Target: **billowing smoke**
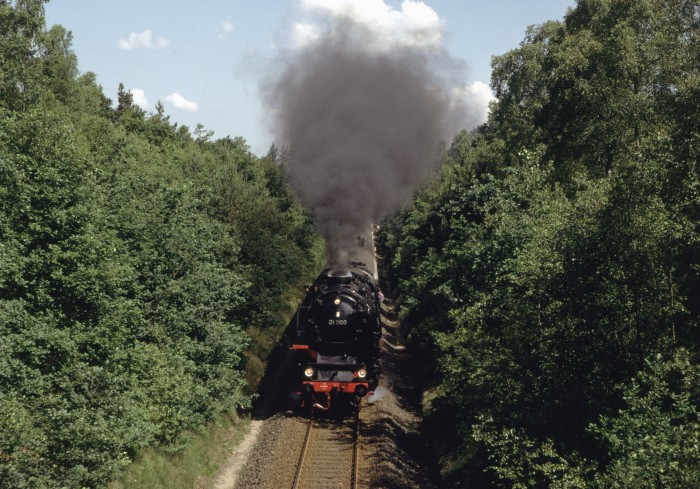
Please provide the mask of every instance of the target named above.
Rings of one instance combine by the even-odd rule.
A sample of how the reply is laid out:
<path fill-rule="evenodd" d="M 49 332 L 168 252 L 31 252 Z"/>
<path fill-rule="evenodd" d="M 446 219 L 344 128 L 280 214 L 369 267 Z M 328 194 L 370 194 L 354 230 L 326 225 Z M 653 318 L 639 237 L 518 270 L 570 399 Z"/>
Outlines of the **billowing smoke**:
<path fill-rule="evenodd" d="M 329 262 L 339 269 L 345 267 L 360 234 L 368 229 L 370 223 L 381 219 L 406 203 L 415 189 L 429 177 L 437 162 L 440 143 L 448 139 L 459 129 L 470 126 L 462 98 L 455 95 L 461 70 L 459 64 L 450 59 L 441 44 L 442 24 L 435 12 L 421 2 L 405 1 L 400 11 L 386 6 L 382 0 L 304 0 L 303 7 L 323 23 L 297 24 L 298 37 L 294 48 L 286 51 L 275 73 L 262 90 L 277 141 L 289 149 L 288 171 L 291 184 L 305 204 L 312 210 L 318 228 L 327 240 Z"/>

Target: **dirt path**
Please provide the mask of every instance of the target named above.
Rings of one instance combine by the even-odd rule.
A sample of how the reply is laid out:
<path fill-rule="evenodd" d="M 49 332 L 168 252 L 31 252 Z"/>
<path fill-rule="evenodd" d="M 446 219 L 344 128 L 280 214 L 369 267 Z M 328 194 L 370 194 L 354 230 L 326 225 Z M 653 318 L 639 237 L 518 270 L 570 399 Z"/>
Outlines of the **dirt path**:
<path fill-rule="evenodd" d="M 213 489 L 229 489 L 235 486 L 239 473 L 243 467 L 247 462 L 250 455 L 257 440 L 258 435 L 262 427 L 263 420 L 251 420 L 249 431 L 228 460 L 224 468 L 216 477 L 212 485 Z"/>

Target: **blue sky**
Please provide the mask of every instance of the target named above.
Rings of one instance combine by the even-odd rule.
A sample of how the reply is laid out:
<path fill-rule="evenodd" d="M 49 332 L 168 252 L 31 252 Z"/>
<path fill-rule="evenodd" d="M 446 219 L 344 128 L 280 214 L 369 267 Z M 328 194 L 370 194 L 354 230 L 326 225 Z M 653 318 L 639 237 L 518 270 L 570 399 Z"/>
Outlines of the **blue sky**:
<path fill-rule="evenodd" d="M 93 71 L 108 98 L 116 99 L 117 86 L 121 82 L 134 93 L 136 100 L 148 111 L 153 111 L 156 101 L 162 101 L 172 121 L 194 128 L 198 122 L 214 132 L 214 137 L 243 136 L 256 154 L 265 154 L 273 140 L 265 125 L 265 111 L 258 95 L 259 82 L 284 49 L 294 42 L 295 26 L 312 24 L 321 15 L 332 15 L 346 3 L 358 12 L 371 12 L 361 16 L 363 22 L 378 22 L 392 30 L 401 23 L 384 21 L 401 17 L 415 23 L 434 16 L 440 21 L 425 28 L 439 30 L 440 41 L 452 56 L 463 61 L 466 66 L 463 88 L 470 87 L 483 92 L 490 80 L 490 58 L 518 46 L 528 25 L 561 19 L 576 0 L 427 0 L 423 1 L 360 0 L 206 0 L 199 2 L 179 0 L 51 0 L 46 6 L 47 25 L 61 24 L 73 33 L 73 47 L 78 57 L 80 72 Z M 479 100 L 486 102 L 485 93 L 479 93 Z"/>

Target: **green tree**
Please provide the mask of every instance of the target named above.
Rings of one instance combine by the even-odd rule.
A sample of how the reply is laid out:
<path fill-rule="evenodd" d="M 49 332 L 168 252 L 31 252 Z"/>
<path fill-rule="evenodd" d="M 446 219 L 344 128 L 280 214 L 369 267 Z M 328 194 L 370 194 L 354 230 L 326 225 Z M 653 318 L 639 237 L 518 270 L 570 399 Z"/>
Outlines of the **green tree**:
<path fill-rule="evenodd" d="M 446 485 L 460 487 L 461 479 L 510 487 L 549 487 L 694 485 L 687 469 L 697 460 L 694 445 L 678 442 L 682 432 L 694 440 L 698 397 L 675 390 L 658 403 L 648 392 L 664 392 L 671 379 L 649 381 L 645 360 L 660 355 L 665 359 L 687 350 L 688 371 L 696 370 L 698 330 L 698 254 L 697 79 L 697 40 L 700 6 L 694 1 L 581 0 L 562 20 L 532 27 L 519 47 L 495 59 L 492 85 L 498 98 L 487 125 L 469 135 L 459 134 L 445 154 L 440 180 L 423 189 L 409 208 L 394 216 L 383 228 L 383 239 L 400 284 L 403 313 L 424 369 L 424 401 L 432 431 L 442 434 L 437 444 Z M 614 437 L 631 437 L 637 427 L 648 435 L 647 441 L 617 443 Z M 635 451 L 657 441 L 661 445 L 634 465 Z M 651 428 L 658 417 L 660 427 L 672 426 L 666 438 Z M 633 390 L 628 379 L 641 379 Z"/>
<path fill-rule="evenodd" d="M 38 90 L 42 82 L 41 71 L 38 65 L 37 53 L 39 45 L 38 37 L 44 26 L 44 11 L 43 6 L 46 0 L 18 0 L 14 2 L 3 0 L 0 3 L 0 64 L 3 68 L 0 72 L 0 102 L 2 106 L 12 109 L 25 108 L 38 98 Z"/>
<path fill-rule="evenodd" d="M 287 187 L 277 162 L 255 158 L 241 138 L 212 141 L 201 127 L 193 137 L 187 128 L 171 124 L 160 106 L 150 115 L 134 105 L 132 96 L 120 86 L 116 109 L 96 83 L 95 74 L 78 75 L 69 32 L 60 26 L 44 29 L 43 2 L 1 1 L 0 6 L 0 56 L 3 66 L 0 76 L 0 410 L 0 487 L 102 487 L 144 447 L 157 445 L 177 452 L 187 430 L 198 429 L 218 415 L 245 406 L 246 361 L 254 359 L 245 330 L 267 327 L 270 344 L 281 332 L 271 324 L 279 307 L 279 295 L 313 265 L 317 241 L 309 220 Z M 226 199 L 230 190 L 218 180 L 228 174 L 237 191 L 251 200 Z M 261 239 L 255 233 L 258 228 L 267 231 Z M 254 290 L 270 282 L 271 290 Z"/>
<path fill-rule="evenodd" d="M 626 406 L 613 416 L 602 416 L 600 421 L 591 427 L 591 431 L 606 442 L 611 460 L 604 471 L 596 476 L 595 485 L 602 488 L 692 487 L 700 485 L 700 475 L 697 469 L 700 464 L 700 424 L 698 420 L 698 389 L 700 374 L 698 367 L 690 362 L 687 351 L 681 350 L 670 362 L 662 362 L 658 356 L 638 373 L 634 379 L 625 385 L 623 396 Z"/>

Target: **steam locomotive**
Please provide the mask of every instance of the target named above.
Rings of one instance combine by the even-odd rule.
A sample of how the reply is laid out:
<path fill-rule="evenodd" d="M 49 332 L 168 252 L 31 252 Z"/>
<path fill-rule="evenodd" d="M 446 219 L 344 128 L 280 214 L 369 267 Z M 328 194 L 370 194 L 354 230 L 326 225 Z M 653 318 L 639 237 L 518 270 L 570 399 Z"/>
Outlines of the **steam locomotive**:
<path fill-rule="evenodd" d="M 339 272 L 327 268 L 307 290 L 306 297 L 298 309 L 290 335 L 291 348 L 298 353 L 298 390 L 293 397 L 302 407 L 311 411 L 315 409 L 327 411 L 335 401 L 342 399 L 356 403 L 362 398 L 376 389 L 380 375 L 380 351 L 381 329 L 379 302 L 380 292 L 374 278 L 364 267 L 362 263 L 351 262 L 347 271 Z"/>

